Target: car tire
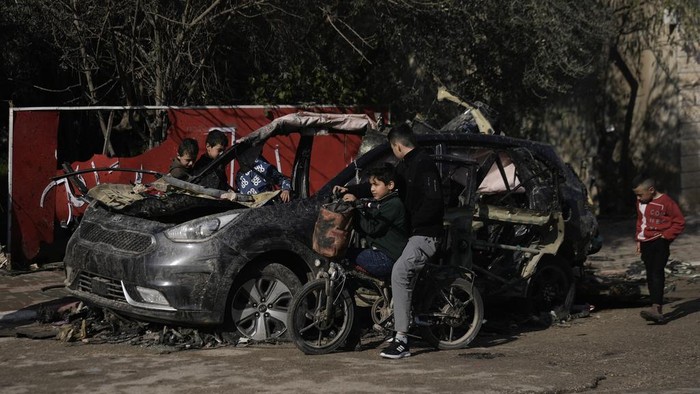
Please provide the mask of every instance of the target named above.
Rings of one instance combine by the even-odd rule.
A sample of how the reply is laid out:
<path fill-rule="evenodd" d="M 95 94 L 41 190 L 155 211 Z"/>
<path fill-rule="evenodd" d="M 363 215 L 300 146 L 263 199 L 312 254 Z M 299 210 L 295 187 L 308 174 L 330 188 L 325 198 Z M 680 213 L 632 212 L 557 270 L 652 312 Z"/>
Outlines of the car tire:
<path fill-rule="evenodd" d="M 537 268 L 536 272 L 530 280 L 527 293 L 528 304 L 530 308 L 530 312 L 535 315 L 546 313 L 554 312 L 558 315 L 568 313 L 573 303 L 575 290 L 574 278 L 572 269 L 565 261 L 557 260 L 541 261 Z"/>
<path fill-rule="evenodd" d="M 229 306 L 229 310 L 232 324 L 241 336 L 256 341 L 263 341 L 287 338 L 287 315 L 292 303 L 293 297 L 302 287 L 300 279 L 288 268 L 281 264 L 275 263 L 268 263 L 255 270 L 245 272 L 234 288 Z"/>

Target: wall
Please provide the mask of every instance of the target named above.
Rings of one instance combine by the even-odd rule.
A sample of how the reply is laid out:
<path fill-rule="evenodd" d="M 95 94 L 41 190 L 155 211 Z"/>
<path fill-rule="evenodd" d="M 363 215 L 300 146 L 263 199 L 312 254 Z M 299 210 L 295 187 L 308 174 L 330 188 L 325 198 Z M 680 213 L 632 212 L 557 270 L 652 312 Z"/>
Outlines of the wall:
<path fill-rule="evenodd" d="M 634 170 L 630 175 L 641 172 L 653 174 L 657 179 L 662 190 L 667 192 L 679 202 L 684 211 L 693 211 L 700 208 L 700 142 L 700 68 L 698 46 L 688 48 L 684 42 L 683 26 L 672 24 L 660 17 L 659 22 L 650 26 L 650 31 L 628 36 L 618 45 L 626 62 L 632 69 L 639 84 L 630 135 L 629 156 Z M 663 16 L 663 8 L 650 11 Z M 620 81 L 612 78 L 610 84 Z"/>
<path fill-rule="evenodd" d="M 700 210 L 700 51 L 697 44 L 693 49 L 678 49 L 676 53 L 676 61 L 678 68 L 679 85 L 681 89 L 679 100 L 680 114 L 680 122 L 679 127 L 680 131 L 681 157 L 681 196 L 680 203 L 687 212 Z"/>
<path fill-rule="evenodd" d="M 529 128 L 540 131 L 530 137 L 552 143 L 566 162 L 570 163 L 589 187 L 602 215 L 634 214 L 633 178 L 640 173 L 648 173 L 658 179 L 661 189 L 677 200 L 685 212 L 697 211 L 700 207 L 700 44 L 685 44 L 682 26 L 670 24 L 662 18 L 663 8 L 648 7 L 634 14 L 647 21 L 644 29 L 633 30 L 619 37 L 607 70 L 599 79 L 584 81 L 571 96 L 554 100 L 542 114 L 538 114 L 530 121 Z"/>

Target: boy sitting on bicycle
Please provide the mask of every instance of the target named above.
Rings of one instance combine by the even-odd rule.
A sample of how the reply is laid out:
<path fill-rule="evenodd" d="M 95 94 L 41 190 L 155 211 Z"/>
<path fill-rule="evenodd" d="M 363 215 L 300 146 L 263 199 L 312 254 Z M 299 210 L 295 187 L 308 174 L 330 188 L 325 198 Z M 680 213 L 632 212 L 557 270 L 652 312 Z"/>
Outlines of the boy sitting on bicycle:
<path fill-rule="evenodd" d="M 369 174 L 369 180 L 370 188 L 373 199 L 363 203 L 360 209 L 356 209 L 356 229 L 366 237 L 368 249 L 354 248 L 349 248 L 346 253 L 346 258 L 358 265 L 361 269 L 378 278 L 389 278 L 391 274 L 393 265 L 401 254 L 408 240 L 407 224 L 404 206 L 396 190 L 395 168 L 390 164 L 386 163 L 384 167 L 370 169 Z M 348 193 L 343 196 L 343 201 L 350 202 L 357 201 L 357 196 Z M 347 193 L 348 189 L 343 187 L 335 187 L 340 193 Z"/>

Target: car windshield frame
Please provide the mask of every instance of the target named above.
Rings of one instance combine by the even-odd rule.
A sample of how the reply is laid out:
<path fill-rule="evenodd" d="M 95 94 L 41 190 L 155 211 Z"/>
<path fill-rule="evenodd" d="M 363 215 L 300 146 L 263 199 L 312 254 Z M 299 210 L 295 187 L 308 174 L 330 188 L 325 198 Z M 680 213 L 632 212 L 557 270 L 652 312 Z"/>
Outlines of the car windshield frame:
<path fill-rule="evenodd" d="M 363 136 L 370 130 L 377 130 L 377 123 L 365 114 L 333 114 L 306 112 L 299 112 L 280 117 L 260 128 L 241 138 L 230 146 L 217 158 L 191 179 L 189 183 L 195 183 L 216 168 L 227 164 L 236 159 L 248 165 L 252 165 L 253 161 L 259 156 L 265 143 L 272 137 L 285 135 L 296 134 L 303 136 L 338 134 L 346 134 Z"/>

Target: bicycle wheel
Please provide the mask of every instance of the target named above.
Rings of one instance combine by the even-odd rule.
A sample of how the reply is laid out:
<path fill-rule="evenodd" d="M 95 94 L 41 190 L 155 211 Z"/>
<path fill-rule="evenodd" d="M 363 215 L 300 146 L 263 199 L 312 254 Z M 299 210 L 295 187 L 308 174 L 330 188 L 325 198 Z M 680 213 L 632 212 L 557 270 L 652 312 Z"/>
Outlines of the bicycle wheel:
<path fill-rule="evenodd" d="M 457 349 L 465 347 L 475 338 L 479 331 L 483 321 L 483 304 L 481 296 L 476 287 L 466 280 L 461 278 L 456 278 L 445 286 L 433 289 L 428 292 L 423 313 L 418 314 L 419 320 L 425 324 L 421 329 L 423 338 L 433 346 L 439 349 Z"/>
<path fill-rule="evenodd" d="M 352 298 L 348 292 L 344 290 L 334 296 L 331 311 L 327 311 L 328 298 L 325 279 L 317 279 L 306 284 L 294 298 L 288 317 L 288 329 L 290 337 L 297 347 L 306 354 L 314 355 L 331 353 L 336 350 L 345 343 L 352 330 L 354 318 L 354 304 Z"/>

